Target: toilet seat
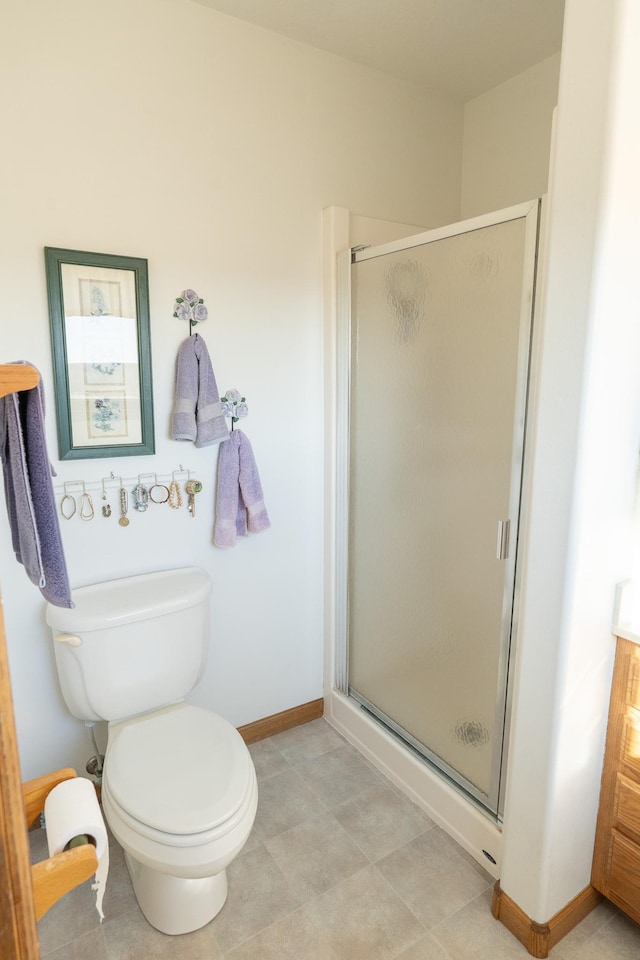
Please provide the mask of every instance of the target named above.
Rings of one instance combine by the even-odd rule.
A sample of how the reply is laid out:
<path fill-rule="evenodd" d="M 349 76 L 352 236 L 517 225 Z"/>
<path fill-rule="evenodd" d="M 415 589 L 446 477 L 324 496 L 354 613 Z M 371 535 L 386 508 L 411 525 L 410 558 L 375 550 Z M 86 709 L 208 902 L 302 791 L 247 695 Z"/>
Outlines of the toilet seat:
<path fill-rule="evenodd" d="M 184 703 L 180 703 L 142 716 L 110 724 L 103 787 L 119 817 L 140 835 L 170 846 L 186 847 L 207 844 L 234 830 L 239 820 L 245 817 L 255 789 L 255 772 L 245 743 L 232 725 L 216 714 Z"/>

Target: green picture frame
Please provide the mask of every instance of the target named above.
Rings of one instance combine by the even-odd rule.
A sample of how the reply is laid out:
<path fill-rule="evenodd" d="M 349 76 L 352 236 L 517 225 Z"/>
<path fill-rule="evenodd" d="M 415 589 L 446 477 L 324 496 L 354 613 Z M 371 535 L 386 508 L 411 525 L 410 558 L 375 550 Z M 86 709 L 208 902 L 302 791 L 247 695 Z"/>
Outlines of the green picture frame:
<path fill-rule="evenodd" d="M 65 460 L 146 455 L 155 454 L 148 279 L 148 264 L 146 259 L 44 247 L 52 345 L 59 458 Z"/>

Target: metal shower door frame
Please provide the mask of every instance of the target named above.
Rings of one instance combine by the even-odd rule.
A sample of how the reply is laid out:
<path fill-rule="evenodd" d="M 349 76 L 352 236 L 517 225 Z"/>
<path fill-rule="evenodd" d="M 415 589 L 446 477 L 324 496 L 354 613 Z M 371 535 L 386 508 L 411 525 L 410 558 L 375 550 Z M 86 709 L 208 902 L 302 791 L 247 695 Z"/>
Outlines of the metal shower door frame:
<path fill-rule="evenodd" d="M 516 396 L 514 407 L 513 437 L 509 505 L 512 545 L 506 561 L 501 626 L 501 638 L 495 715 L 497 735 L 492 757 L 490 795 L 485 798 L 467 781 L 430 752 L 426 744 L 421 751 L 409 732 L 398 728 L 361 697 L 353 698 L 398 734 L 442 775 L 469 796 L 483 811 L 499 822 L 502 818 L 507 742 L 511 708 L 512 686 L 509 680 L 513 641 L 517 631 L 517 616 L 520 587 L 520 542 L 521 507 L 534 302 L 541 201 L 535 200 L 425 232 L 382 245 L 344 250 L 337 254 L 336 456 L 335 657 L 335 689 L 349 697 L 349 538 L 351 370 L 352 366 L 352 293 L 351 270 L 353 264 L 520 219 L 525 221 L 522 294 L 519 325 Z"/>

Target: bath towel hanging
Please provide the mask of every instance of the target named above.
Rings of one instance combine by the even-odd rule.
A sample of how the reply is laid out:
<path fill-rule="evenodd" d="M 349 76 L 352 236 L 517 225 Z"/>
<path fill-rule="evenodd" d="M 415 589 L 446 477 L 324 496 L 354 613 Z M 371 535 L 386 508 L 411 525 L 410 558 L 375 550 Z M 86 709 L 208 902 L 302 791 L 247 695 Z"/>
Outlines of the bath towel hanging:
<path fill-rule="evenodd" d="M 221 444 L 219 453 L 216 503 L 216 513 L 214 529 L 214 544 L 222 549 L 235 546 L 237 537 L 246 537 L 249 532 L 256 533 L 267 529 L 271 526 L 264 501 L 262 487 L 250 442 L 242 430 L 235 430 L 225 442 Z"/>
<path fill-rule="evenodd" d="M 175 401 L 172 422 L 172 435 L 175 440 L 194 440 L 197 448 L 221 442 L 228 437 L 229 433 L 223 413 L 216 381 L 206 343 L 198 333 L 185 339 L 180 346 L 177 359 L 176 372 Z"/>
<path fill-rule="evenodd" d="M 48 459 L 44 427 L 45 410 L 43 389 L 40 382 L 32 389 L 6 395 L 0 399 L 0 454 L 3 466 L 5 493 L 13 547 L 17 559 L 25 568 L 30 580 L 39 587 L 44 597 L 54 605 L 72 608 L 73 604 L 56 508 L 55 496 L 51 478 L 56 475 Z"/>

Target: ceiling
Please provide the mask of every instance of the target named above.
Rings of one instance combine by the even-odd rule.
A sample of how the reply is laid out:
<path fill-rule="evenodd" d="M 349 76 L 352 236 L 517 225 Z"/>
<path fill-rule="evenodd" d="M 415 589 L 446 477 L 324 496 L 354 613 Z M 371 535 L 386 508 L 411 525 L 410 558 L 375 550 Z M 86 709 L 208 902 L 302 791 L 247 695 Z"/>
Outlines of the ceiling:
<path fill-rule="evenodd" d="M 415 82 L 465 102 L 559 51 L 561 46 L 564 0 L 194 0 L 202 5 L 402 79 Z"/>

